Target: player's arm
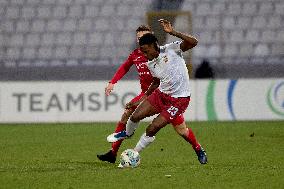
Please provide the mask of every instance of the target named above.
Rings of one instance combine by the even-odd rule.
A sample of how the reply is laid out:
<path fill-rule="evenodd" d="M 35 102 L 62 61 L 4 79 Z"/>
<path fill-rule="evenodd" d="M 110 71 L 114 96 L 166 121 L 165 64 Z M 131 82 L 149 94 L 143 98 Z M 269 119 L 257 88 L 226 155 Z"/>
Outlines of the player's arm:
<path fill-rule="evenodd" d="M 153 80 L 151 84 L 145 93 L 145 98 L 152 94 L 152 93 L 155 89 L 159 87 L 160 83 L 160 79 L 156 77 L 153 77 Z"/>
<path fill-rule="evenodd" d="M 111 93 L 114 88 L 115 84 L 127 73 L 133 64 L 131 57 L 131 54 L 128 58 L 118 69 L 111 80 L 109 82 L 105 89 L 105 93 L 107 96 Z"/>
<path fill-rule="evenodd" d="M 164 19 L 160 19 L 159 21 L 161 24 L 165 32 L 169 33 L 169 34 L 179 38 L 183 40 L 180 45 L 180 49 L 184 52 L 196 46 L 198 42 L 198 40 L 194 37 L 188 34 L 180 33 L 182 32 L 175 31 L 170 22 Z"/>
<path fill-rule="evenodd" d="M 160 83 L 160 79 L 155 77 L 153 77 L 153 80 L 151 84 L 145 93 L 145 95 L 139 99 L 140 100 L 133 103 L 134 102 L 130 102 L 126 104 L 126 108 L 132 108 L 133 106 L 137 106 L 143 101 L 150 95 L 151 95 L 154 90 L 159 87 Z"/>

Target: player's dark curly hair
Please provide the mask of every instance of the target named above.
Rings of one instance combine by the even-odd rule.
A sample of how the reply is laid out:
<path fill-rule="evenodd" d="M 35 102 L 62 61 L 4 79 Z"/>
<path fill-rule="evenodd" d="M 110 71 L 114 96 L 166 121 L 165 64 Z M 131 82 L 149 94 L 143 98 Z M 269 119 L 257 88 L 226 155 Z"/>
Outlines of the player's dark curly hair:
<path fill-rule="evenodd" d="M 147 45 L 152 44 L 157 44 L 158 40 L 155 35 L 151 33 L 148 33 L 144 35 L 139 39 L 139 45 L 141 46 L 147 44 Z"/>
<path fill-rule="evenodd" d="M 150 26 L 146 25 L 141 25 L 136 29 L 136 33 L 142 31 L 147 31 L 152 32 L 152 30 Z"/>

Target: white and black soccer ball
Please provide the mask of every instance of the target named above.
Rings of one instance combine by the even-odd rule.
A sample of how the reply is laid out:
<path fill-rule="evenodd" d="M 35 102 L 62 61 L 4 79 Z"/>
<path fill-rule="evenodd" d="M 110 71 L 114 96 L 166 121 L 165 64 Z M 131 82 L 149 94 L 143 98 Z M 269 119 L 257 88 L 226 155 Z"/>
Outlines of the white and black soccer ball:
<path fill-rule="evenodd" d="M 122 168 L 126 168 L 129 167 L 133 168 L 137 167 L 140 163 L 140 156 L 138 152 L 132 149 L 127 149 L 123 151 L 120 157 L 120 162 L 118 167 Z"/>

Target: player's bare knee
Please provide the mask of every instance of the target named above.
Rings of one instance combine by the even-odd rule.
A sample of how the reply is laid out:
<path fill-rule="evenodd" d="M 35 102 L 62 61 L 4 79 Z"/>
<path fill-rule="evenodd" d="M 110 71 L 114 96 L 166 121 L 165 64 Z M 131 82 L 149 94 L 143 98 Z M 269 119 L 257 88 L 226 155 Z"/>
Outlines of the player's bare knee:
<path fill-rule="evenodd" d="M 179 126 L 175 127 L 176 132 L 181 136 L 186 137 L 187 137 L 187 131 L 188 133 L 187 128 L 183 127 L 177 127 Z"/>
<path fill-rule="evenodd" d="M 175 127 L 175 131 L 182 137 L 183 137 L 186 141 L 188 137 L 187 136 L 187 129 L 182 128 L 178 127 Z"/>
<path fill-rule="evenodd" d="M 182 135 L 182 131 L 179 129 L 175 129 L 176 132 L 180 135 Z"/>
<path fill-rule="evenodd" d="M 187 135 L 187 129 L 181 129 L 180 131 L 179 129 L 179 134 L 182 135 Z"/>

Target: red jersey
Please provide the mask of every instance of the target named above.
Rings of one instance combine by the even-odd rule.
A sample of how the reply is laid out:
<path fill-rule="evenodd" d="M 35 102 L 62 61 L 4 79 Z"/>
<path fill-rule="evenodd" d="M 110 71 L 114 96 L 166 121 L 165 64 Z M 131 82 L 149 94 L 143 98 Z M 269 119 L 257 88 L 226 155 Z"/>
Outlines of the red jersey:
<path fill-rule="evenodd" d="M 125 62 L 120 66 L 113 77 L 110 82 L 113 84 L 117 83 L 129 70 L 132 65 L 135 65 L 139 75 L 140 83 L 142 92 L 145 93 L 149 87 L 152 82 L 153 78 L 147 66 L 146 62 L 148 61 L 144 54 L 139 50 L 141 49 L 135 49 L 129 56 Z"/>

